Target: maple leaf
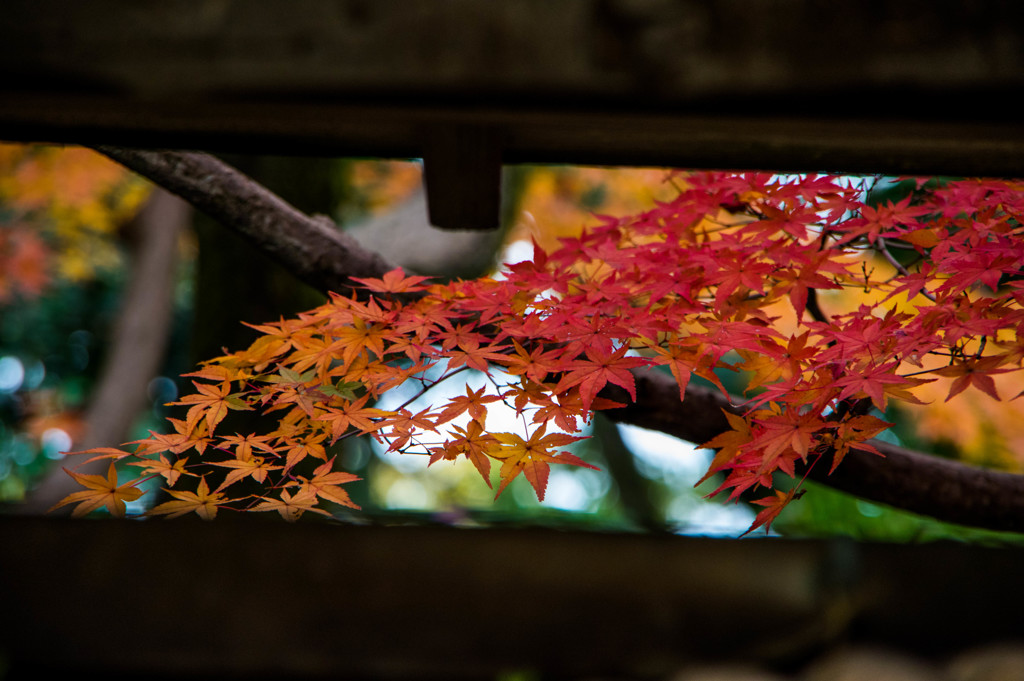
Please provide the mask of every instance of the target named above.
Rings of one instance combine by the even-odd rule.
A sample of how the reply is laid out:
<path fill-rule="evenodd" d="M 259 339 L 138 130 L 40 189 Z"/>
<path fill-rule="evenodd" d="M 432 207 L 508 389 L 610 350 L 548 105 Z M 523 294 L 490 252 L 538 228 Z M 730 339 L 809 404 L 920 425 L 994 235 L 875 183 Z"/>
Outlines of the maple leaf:
<path fill-rule="evenodd" d="M 233 436 L 222 436 L 220 439 L 222 444 L 235 446 L 235 457 L 240 461 L 246 461 L 252 458 L 254 448 L 263 452 L 272 453 L 276 451 L 274 446 L 269 443 L 274 439 L 270 436 L 259 436 L 251 434 L 243 436 L 237 434 Z"/>
<path fill-rule="evenodd" d="M 306 511 L 309 511 L 330 517 L 329 513 L 322 509 L 316 507 L 317 503 L 317 493 L 309 486 L 303 485 L 293 498 L 287 490 L 282 489 L 278 499 L 261 497 L 262 501 L 250 510 L 257 512 L 270 511 L 277 511 L 283 519 L 289 522 L 293 522 L 303 515 Z"/>
<path fill-rule="evenodd" d="M 284 471 L 289 471 L 308 456 L 327 461 L 325 448 L 321 442 L 327 437 L 322 433 L 306 433 L 298 438 L 285 437 L 280 449 L 284 449 L 285 459 Z"/>
<path fill-rule="evenodd" d="M 263 379 L 273 387 L 264 394 L 261 400 L 262 404 L 272 403 L 271 411 L 285 407 L 290 404 L 294 404 L 304 411 L 308 416 L 314 416 L 317 397 L 322 392 L 322 388 L 312 388 L 305 385 L 316 377 L 316 370 L 312 369 L 302 374 L 282 366 L 277 374 L 267 376 Z"/>
<path fill-rule="evenodd" d="M 204 520 L 211 520 L 215 518 L 219 506 L 230 501 L 218 492 L 210 493 L 204 477 L 200 481 L 196 492 L 192 492 L 166 489 L 165 491 L 176 499 L 175 500 L 162 503 L 148 511 L 146 515 L 166 515 L 170 518 L 178 517 L 194 511 Z"/>
<path fill-rule="evenodd" d="M 239 458 L 216 462 L 208 462 L 212 465 L 231 469 L 215 491 L 219 492 L 238 481 L 251 477 L 258 483 L 263 483 L 266 479 L 269 472 L 282 469 L 282 466 L 269 465 L 262 457 L 253 456 L 243 459 Z"/>
<path fill-rule="evenodd" d="M 776 490 L 775 495 L 758 499 L 752 500 L 751 503 L 766 507 L 757 514 L 754 521 L 750 527 L 741 537 L 757 529 L 758 527 L 765 526 L 766 531 L 770 530 L 771 523 L 775 520 L 781 511 L 792 501 L 799 498 L 804 493 L 803 489 L 799 491 L 795 488 L 785 492 L 781 490 Z"/>
<path fill-rule="evenodd" d="M 430 407 L 414 415 L 408 410 L 403 408 L 385 417 L 375 424 L 380 432 L 379 437 L 392 441 L 387 451 L 394 451 L 403 449 L 418 431 L 426 431 L 437 432 L 435 425 L 434 416 L 430 414 Z"/>
<path fill-rule="evenodd" d="M 548 349 L 542 344 L 536 343 L 528 353 L 517 340 L 513 339 L 514 354 L 500 357 L 495 361 L 504 367 L 512 375 L 523 376 L 536 383 L 542 383 L 549 373 L 554 373 L 560 370 L 560 358 L 563 352 L 562 348 Z"/>
<path fill-rule="evenodd" d="M 685 392 L 690 380 L 696 359 L 696 352 L 690 348 L 686 347 L 674 342 L 670 342 L 666 347 L 656 346 L 651 348 L 656 355 L 655 360 L 658 364 L 668 366 L 679 387 L 680 401 L 685 400 Z"/>
<path fill-rule="evenodd" d="M 746 393 L 768 384 L 784 378 L 792 378 L 793 374 L 787 364 L 774 357 L 764 354 L 741 349 L 736 352 L 743 360 L 734 366 L 740 370 L 751 373 L 746 388 Z"/>
<path fill-rule="evenodd" d="M 348 493 L 338 485 L 360 480 L 358 476 L 345 472 L 332 470 L 335 458 L 335 456 L 314 470 L 314 478 L 305 480 L 305 487 L 321 498 L 350 508 L 359 509 L 358 505 L 351 501 Z"/>
<path fill-rule="evenodd" d="M 385 353 L 385 343 L 394 332 L 385 325 L 378 323 L 368 323 L 361 318 L 356 317 L 351 324 L 334 330 L 337 340 L 326 347 L 323 354 L 318 359 L 323 360 L 332 359 L 336 349 L 340 348 L 342 361 L 346 366 L 350 364 L 356 356 L 367 351 L 371 352 L 378 358 L 382 358 Z"/>
<path fill-rule="evenodd" d="M 911 205 L 912 195 L 895 203 L 890 202 L 874 207 L 867 205 L 860 206 L 861 218 L 849 220 L 845 227 L 846 235 L 840 240 L 839 245 L 865 235 L 871 243 L 876 242 L 880 234 L 901 225 L 916 225 L 916 219 L 928 213 L 928 209 L 924 207 Z"/>
<path fill-rule="evenodd" d="M 199 420 L 205 418 L 208 433 L 212 434 L 217 426 L 227 414 L 228 410 L 248 410 L 252 409 L 240 397 L 242 393 L 230 394 L 231 382 L 224 382 L 217 386 L 192 382 L 199 394 L 185 395 L 180 401 L 171 403 L 175 405 L 191 405 L 186 417 L 187 430 L 190 434 L 196 427 Z"/>
<path fill-rule="evenodd" d="M 145 459 L 140 462 L 131 462 L 126 465 L 141 467 L 143 475 L 157 474 L 165 478 L 168 484 L 173 487 L 176 483 L 181 475 L 193 476 L 193 474 L 186 471 L 185 468 L 189 457 L 178 457 L 172 465 L 163 454 L 160 454 L 157 460 L 149 459 Z"/>
<path fill-rule="evenodd" d="M 934 370 L 930 373 L 946 377 L 956 377 L 945 400 L 948 401 L 953 397 L 972 385 L 996 400 L 1000 400 L 992 375 L 1007 372 L 1009 368 L 998 368 L 1005 360 L 999 356 L 991 356 L 959 362 L 955 362 L 945 367 Z"/>
<path fill-rule="evenodd" d="M 220 362 L 226 366 L 249 367 L 256 371 L 262 371 L 271 362 L 294 347 L 295 341 L 292 335 L 295 327 L 293 322 L 282 321 L 278 324 L 254 325 L 250 324 L 246 325 L 263 334 L 252 343 L 246 351 L 221 359 Z M 221 376 L 201 376 L 215 380 L 231 380 L 235 378 L 229 373 Z"/>
<path fill-rule="evenodd" d="M 405 276 L 402 268 L 396 268 L 384 274 L 382 278 L 365 278 L 351 277 L 355 281 L 360 282 L 366 288 L 371 291 L 385 293 L 398 293 L 424 291 L 425 287 L 419 285 L 430 279 L 430 277 L 422 276 Z"/>
<path fill-rule="evenodd" d="M 442 447 L 431 448 L 430 453 L 429 466 L 442 459 L 453 460 L 460 455 L 465 455 L 474 465 L 489 487 L 493 486 L 490 480 L 491 461 L 488 455 L 498 444 L 497 439 L 486 431 L 483 419 L 474 419 L 464 428 L 457 425 L 451 427 L 458 436 L 450 440 L 446 441 Z"/>
<path fill-rule="evenodd" d="M 633 400 L 636 400 L 635 380 L 629 369 L 645 365 L 647 361 L 642 358 L 624 356 L 630 350 L 626 344 L 611 352 L 607 352 L 598 347 L 588 347 L 585 352 L 587 359 L 574 360 L 564 367 L 567 371 L 555 388 L 557 394 L 575 386 L 579 385 L 583 409 L 589 411 L 592 403 L 598 392 L 609 382 L 624 388 Z"/>
<path fill-rule="evenodd" d="M 567 432 L 578 432 L 577 419 L 587 420 L 588 411 L 583 408 L 582 397 L 578 388 L 572 388 L 565 392 L 558 394 L 556 398 L 545 404 L 539 406 L 533 417 L 533 423 L 545 422 L 553 419 L 556 426 Z M 590 405 L 591 409 L 596 411 L 624 407 L 622 403 L 596 396 Z"/>
<path fill-rule="evenodd" d="M 830 473 L 834 471 L 844 458 L 851 448 L 866 451 L 881 456 L 878 449 L 864 441 L 874 437 L 881 432 L 895 424 L 887 422 L 869 414 L 843 419 L 836 428 L 836 433 L 831 443 L 835 452 Z"/>
<path fill-rule="evenodd" d="M 88 489 L 70 494 L 46 511 L 51 512 L 66 505 L 74 503 L 78 504 L 72 513 L 72 517 L 80 517 L 100 507 L 105 507 L 113 517 L 124 517 L 126 510 L 126 502 L 137 500 L 144 491 L 134 486 L 139 480 L 134 480 L 123 485 L 119 485 L 114 461 L 110 461 L 107 476 L 77 473 L 64 469 L 72 478 Z"/>
<path fill-rule="evenodd" d="M 577 456 L 564 452 L 553 454 L 551 450 L 585 438 L 559 433 L 545 434 L 547 424 L 543 424 L 526 440 L 514 433 L 494 433 L 493 438 L 500 444 L 487 452 L 491 457 L 503 461 L 500 473 L 501 483 L 497 492 L 496 498 L 514 478 L 523 473 L 534 489 L 540 501 L 544 499 L 549 473 L 549 463 L 568 464 L 598 470 L 596 467 L 585 462 Z"/>
<path fill-rule="evenodd" d="M 755 412 L 755 421 L 759 427 L 760 432 L 751 442 L 751 448 L 763 448 L 765 459 L 770 459 L 790 448 L 802 458 L 806 459 L 815 432 L 825 427 L 825 423 L 813 412 L 800 413 L 791 409 L 779 411 L 776 404 L 772 404 L 773 410 Z M 793 470 L 786 470 L 788 474 L 792 475 Z"/>
<path fill-rule="evenodd" d="M 739 415 L 723 410 L 725 416 L 730 425 L 731 429 L 719 434 L 711 440 L 701 445 L 700 448 L 717 450 L 713 460 L 704 476 L 694 484 L 696 488 L 717 472 L 723 469 L 740 454 L 742 448 L 751 442 L 751 427 L 748 421 Z"/>
<path fill-rule="evenodd" d="M 761 209 L 764 218 L 752 227 L 769 235 L 776 230 L 781 230 L 797 239 L 803 239 L 807 237 L 807 226 L 818 221 L 818 216 L 814 208 L 807 206 L 800 206 L 789 209 L 782 209 L 767 205 Z"/>
<path fill-rule="evenodd" d="M 288 356 L 287 360 L 291 365 L 291 370 L 300 375 L 311 368 L 316 376 L 324 377 L 346 350 L 346 341 L 317 335 L 307 338 L 296 344 L 294 351 Z M 363 347 L 353 344 L 350 348 L 350 354 L 354 356 L 360 353 Z"/>
<path fill-rule="evenodd" d="M 117 461 L 135 455 L 116 448 L 102 447 L 65 453 L 65 456 L 75 456 L 87 454 L 96 454 L 78 465 L 80 466 L 99 460 L 110 459 Z"/>
<path fill-rule="evenodd" d="M 745 491 L 760 487 L 771 488 L 773 484 L 772 472 L 764 468 L 759 451 L 743 452 L 742 454 L 730 463 L 728 475 L 720 486 L 706 496 L 710 498 L 716 496 L 726 489 L 733 489 L 729 496 L 729 501 L 736 501 Z"/>
<path fill-rule="evenodd" d="M 379 425 L 369 419 L 382 417 L 388 414 L 384 410 L 364 406 L 370 397 L 368 394 L 356 400 L 348 401 L 339 408 L 329 407 L 325 409 L 323 414 L 315 419 L 331 423 L 332 443 L 336 441 L 351 427 L 365 434 L 371 433 L 378 429 Z"/>
<path fill-rule="evenodd" d="M 466 366 L 486 374 L 490 362 L 503 359 L 507 356 L 498 351 L 507 346 L 493 345 L 482 346 L 474 341 L 467 341 L 459 344 L 458 349 L 450 349 L 444 354 L 448 359 L 447 369 L 454 369 L 461 366 Z"/>
<path fill-rule="evenodd" d="M 885 411 L 888 394 L 895 394 L 905 401 L 922 403 L 906 390 L 929 381 L 922 379 L 917 379 L 901 376 L 895 373 L 898 362 L 888 364 L 871 366 L 859 365 L 852 367 L 848 375 L 835 381 L 835 387 L 843 387 L 837 398 L 841 400 L 862 395 L 868 396 L 879 410 Z"/>
<path fill-rule="evenodd" d="M 439 413 L 434 423 L 439 426 L 467 412 L 473 420 L 481 419 L 487 412 L 486 404 L 496 402 L 502 399 L 500 395 L 485 395 L 486 385 L 482 386 L 477 390 L 472 390 L 467 384 L 465 396 L 457 396 L 448 400 L 447 406 Z"/>
<path fill-rule="evenodd" d="M 173 425 L 178 433 L 168 434 L 160 434 L 150 431 L 150 437 L 127 443 L 138 445 L 135 454 L 140 456 L 169 451 L 173 453 L 180 453 L 193 448 L 201 455 L 205 452 L 207 445 L 211 442 L 205 422 L 200 422 L 194 429 L 190 429 L 185 421 L 168 417 L 167 421 Z"/>

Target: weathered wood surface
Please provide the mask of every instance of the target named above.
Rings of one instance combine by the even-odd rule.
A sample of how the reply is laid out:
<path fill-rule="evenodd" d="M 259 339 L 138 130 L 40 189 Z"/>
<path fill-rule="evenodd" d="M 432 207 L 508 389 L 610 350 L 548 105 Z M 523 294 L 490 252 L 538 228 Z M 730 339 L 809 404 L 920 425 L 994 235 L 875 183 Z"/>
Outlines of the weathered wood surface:
<path fill-rule="evenodd" d="M 0 7 L 0 138 L 226 150 L 420 157 L 441 132 L 468 125 L 487 130 L 507 162 L 638 164 L 815 171 L 1024 175 L 1024 130 L 1012 98 L 1024 88 L 1024 6 L 1011 0 L 959 2 L 828 0 L 501 0 L 335 0 L 176 0 L 6 0 Z"/>
<path fill-rule="evenodd" d="M 660 536 L 592 534 L 543 530 L 464 530 L 442 527 L 364 527 L 303 523 L 217 521 L 213 523 L 85 521 L 0 517 L 0 599 L 4 613 L 0 647 L 17 679 L 48 670 L 189 677 L 492 679 L 500 669 L 532 668 L 559 678 L 663 675 L 689 660 L 712 659 L 774 661 L 811 655 L 838 641 L 878 642 L 919 653 L 945 655 L 976 644 L 1024 637 L 1024 592 L 1018 587 L 1024 552 L 950 545 L 890 546 L 772 540 L 731 541 Z"/>

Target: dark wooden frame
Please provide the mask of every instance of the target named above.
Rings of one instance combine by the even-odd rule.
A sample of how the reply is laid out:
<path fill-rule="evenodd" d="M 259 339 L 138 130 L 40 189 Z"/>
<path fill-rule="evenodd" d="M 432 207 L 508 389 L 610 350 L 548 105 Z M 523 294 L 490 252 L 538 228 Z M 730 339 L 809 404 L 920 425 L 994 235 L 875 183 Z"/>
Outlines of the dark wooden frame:
<path fill-rule="evenodd" d="M 740 0 L 417 0 L 264 0 L 253 4 L 223 0 L 6 0 L 0 7 L 0 139 L 208 150 L 427 158 L 434 223 L 453 228 L 488 227 L 497 213 L 494 170 L 500 163 L 638 164 L 818 172 L 1024 176 L 1024 126 L 1013 97 L 1024 89 L 1024 7 L 1010 0 L 977 2 Z M 686 660 L 724 655 L 779 661 L 798 659 L 847 636 L 937 654 L 975 642 L 1022 636 L 1021 552 L 952 546 L 890 547 L 831 542 L 726 541 L 530 531 L 461 531 L 445 528 L 365 528 L 265 523 L 120 523 L 1 518 L 0 599 L 6 613 L 1 650 L 16 678 L 47 670 L 114 674 L 379 678 L 491 678 L 500 668 L 534 668 L 561 675 L 662 675 Z"/>

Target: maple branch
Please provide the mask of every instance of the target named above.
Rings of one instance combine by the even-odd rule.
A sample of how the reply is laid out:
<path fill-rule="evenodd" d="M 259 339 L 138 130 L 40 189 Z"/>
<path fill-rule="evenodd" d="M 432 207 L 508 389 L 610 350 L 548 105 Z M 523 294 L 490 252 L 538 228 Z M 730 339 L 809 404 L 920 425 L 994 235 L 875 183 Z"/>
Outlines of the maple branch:
<path fill-rule="evenodd" d="M 885 238 L 879 236 L 876 241 L 875 250 L 881 254 L 891 266 L 904 276 L 909 276 L 909 272 L 892 254 L 889 250 L 889 245 Z M 919 292 L 932 302 L 936 302 L 936 296 L 923 289 Z"/>
<path fill-rule="evenodd" d="M 806 311 L 811 315 L 811 318 L 818 322 L 825 323 L 829 322 L 828 316 L 824 312 L 820 306 L 817 289 L 812 287 L 807 289 L 807 297 L 805 307 Z"/>
<path fill-rule="evenodd" d="M 332 221 L 324 216 L 308 216 L 247 176 L 211 155 L 193 152 L 140 150 L 100 145 L 94 149 L 186 200 L 195 207 L 252 242 L 294 273 L 300 280 L 322 291 L 351 292 L 350 277 L 379 277 L 395 267 L 378 254 L 364 249 L 350 236 L 338 230 Z"/>
<path fill-rule="evenodd" d="M 101 146 L 94 148 L 181 197 L 230 228 L 247 237 L 311 285 L 323 291 L 349 292 L 348 277 L 379 277 L 394 268 L 384 258 L 359 246 L 352 238 L 336 230 L 327 218 L 305 215 L 245 175 L 205 153 L 143 151 Z M 828 474 L 826 466 L 816 467 L 808 476 L 815 481 L 853 495 L 945 521 L 997 530 L 1024 531 L 1024 476 L 986 470 L 897 447 L 887 443 L 871 441 L 886 457 L 851 450 L 835 473 Z M 601 394 L 629 406 L 605 412 L 613 420 L 664 432 L 699 444 L 730 429 L 722 410 L 740 411 L 717 392 L 693 385 L 687 388 L 685 401 L 680 402 L 678 387 L 671 377 L 654 371 L 636 372 L 637 401 L 631 404 L 625 391 L 612 385 Z"/>
<path fill-rule="evenodd" d="M 807 476 L 811 480 L 858 497 L 948 522 L 994 530 L 1024 532 L 1024 476 L 980 468 L 899 447 L 882 441 L 870 440 L 871 444 L 886 456 L 882 457 L 862 451 L 851 450 L 837 469 L 829 475 L 828 466 L 815 466 Z M 694 385 L 687 386 L 685 402 L 679 403 L 679 389 L 673 378 L 658 371 L 634 371 L 638 400 L 631 404 L 625 391 L 615 386 L 602 392 L 602 396 L 628 404 L 623 408 L 603 412 L 613 420 L 662 432 L 700 444 L 731 428 L 722 410 L 740 414 L 738 398 L 733 405 L 717 391 Z"/>

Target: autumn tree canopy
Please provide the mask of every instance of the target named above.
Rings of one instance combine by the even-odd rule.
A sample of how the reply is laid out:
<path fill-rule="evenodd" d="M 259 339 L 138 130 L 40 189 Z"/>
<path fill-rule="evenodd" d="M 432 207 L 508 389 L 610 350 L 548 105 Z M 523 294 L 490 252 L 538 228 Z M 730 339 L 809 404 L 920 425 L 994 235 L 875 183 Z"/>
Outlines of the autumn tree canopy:
<path fill-rule="evenodd" d="M 1019 477 L 939 460 L 872 439 L 891 425 L 882 415 L 891 402 L 918 403 L 920 388 L 939 378 L 953 380 L 943 399 L 952 401 L 969 389 L 1010 401 L 1021 395 L 999 395 L 994 377 L 1019 371 L 1024 361 L 1024 238 L 1024 184 L 989 180 L 915 180 L 909 195 L 895 202 L 872 203 L 862 183 L 839 177 L 707 172 L 673 174 L 674 197 L 628 217 L 600 217 L 583 234 L 508 267 L 503 275 L 443 284 L 401 272 L 318 219 L 308 217 L 209 156 L 103 148 L 103 152 L 168 188 L 258 244 L 330 296 L 328 303 L 288 320 L 251 320 L 262 336 L 250 347 L 210 360 L 189 375 L 196 391 L 181 398 L 182 418 L 170 420 L 169 430 L 126 445 L 88 450 L 82 460 L 111 459 L 107 476 L 70 473 L 84 487 L 57 505 L 75 504 L 76 516 L 103 507 L 120 516 L 146 480 L 159 476 L 171 499 L 149 510 L 152 515 L 215 517 L 220 510 L 277 512 L 287 519 L 353 505 L 344 487 L 358 478 L 338 468 L 329 446 L 348 437 L 371 436 L 395 454 L 427 456 L 433 465 L 465 457 L 499 496 L 520 475 L 543 500 L 551 465 L 592 466 L 567 450 L 593 411 L 689 439 L 717 450 L 707 475 L 724 474 L 715 494 L 748 495 L 762 508 L 751 529 L 768 525 L 811 478 L 863 496 L 949 520 L 995 529 L 1024 530 L 1024 485 Z M 375 401 L 402 384 L 429 398 L 433 387 L 471 371 L 486 375 L 487 386 L 436 400 L 428 409 L 382 408 Z M 223 426 L 231 411 L 259 411 L 266 426 L 258 432 L 236 433 Z M 514 410 L 524 427 L 519 433 L 494 431 L 487 411 L 500 402 Z M 750 376 L 745 395 L 729 395 L 721 376 L 736 371 Z M 113 462 L 126 463 L 137 475 L 121 481 Z"/>

